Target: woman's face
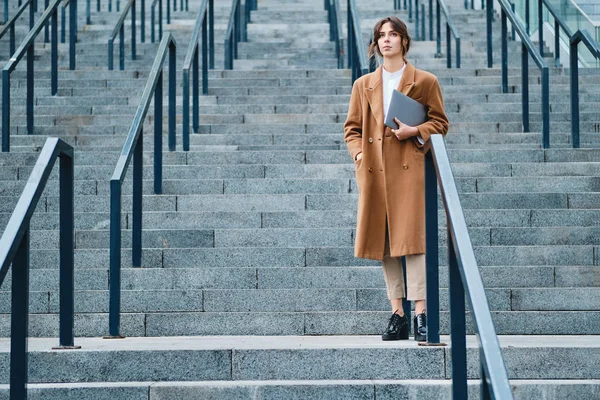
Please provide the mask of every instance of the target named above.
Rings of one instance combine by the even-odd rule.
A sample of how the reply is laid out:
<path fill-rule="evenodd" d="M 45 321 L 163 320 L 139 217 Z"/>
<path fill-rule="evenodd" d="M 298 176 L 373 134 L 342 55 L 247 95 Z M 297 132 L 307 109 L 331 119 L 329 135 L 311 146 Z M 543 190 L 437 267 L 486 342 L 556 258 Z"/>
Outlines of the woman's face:
<path fill-rule="evenodd" d="M 398 56 L 403 58 L 401 42 L 401 37 L 399 33 L 395 30 L 390 22 L 386 22 L 382 27 L 379 32 L 379 37 L 377 40 L 378 46 L 381 53 L 384 58 L 388 57 L 393 58 Z"/>

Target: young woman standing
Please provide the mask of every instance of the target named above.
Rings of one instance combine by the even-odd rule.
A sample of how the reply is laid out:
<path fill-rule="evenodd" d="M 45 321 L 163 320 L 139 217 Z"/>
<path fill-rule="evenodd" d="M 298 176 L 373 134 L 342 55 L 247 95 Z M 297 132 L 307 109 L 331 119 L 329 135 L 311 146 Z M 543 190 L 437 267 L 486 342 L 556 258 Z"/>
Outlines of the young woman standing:
<path fill-rule="evenodd" d="M 411 41 L 406 25 L 396 17 L 388 17 L 378 21 L 374 28 L 374 40 L 369 49 L 370 55 L 376 54 L 383 58 L 383 64 L 374 72 L 357 79 L 353 86 L 347 119 L 344 126 L 345 141 L 355 164 L 357 184 L 359 191 L 355 252 L 355 257 L 382 260 L 388 298 L 391 302 L 392 314 L 387 328 L 382 336 L 383 340 L 408 339 L 408 319 L 403 313 L 402 298 L 415 301 L 414 338 L 419 341 L 426 341 L 425 217 L 424 212 L 424 157 L 422 148 L 432 134 L 446 134 L 449 126 L 445 112 L 440 88 L 437 78 L 430 73 L 417 69 L 406 61 Z M 403 124 L 397 119 L 398 129 L 392 129 L 383 125 L 394 88 L 425 106 L 428 120 L 419 126 L 414 127 Z M 405 291 L 401 256 L 406 256 L 407 294 Z"/>

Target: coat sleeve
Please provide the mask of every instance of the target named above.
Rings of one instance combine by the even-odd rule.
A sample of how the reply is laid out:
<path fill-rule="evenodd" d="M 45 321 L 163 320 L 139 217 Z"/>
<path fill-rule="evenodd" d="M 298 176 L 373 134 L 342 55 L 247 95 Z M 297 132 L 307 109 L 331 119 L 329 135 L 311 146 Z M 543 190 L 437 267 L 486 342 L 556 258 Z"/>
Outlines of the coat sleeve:
<path fill-rule="evenodd" d="M 428 121 L 422 124 L 417 127 L 419 136 L 423 139 L 423 144 L 415 138 L 415 144 L 419 147 L 423 147 L 426 142 L 428 141 L 431 134 L 439 134 L 446 135 L 449 128 L 449 122 L 444 110 L 444 104 L 440 86 L 436 77 L 431 80 L 431 84 L 427 92 L 427 100 L 426 102 Z"/>
<path fill-rule="evenodd" d="M 357 155 L 362 151 L 362 130 L 363 126 L 362 115 L 362 94 L 360 88 L 359 89 L 360 83 L 358 80 L 353 84 L 352 90 L 347 117 L 347 118 L 344 124 L 344 140 L 354 161 Z"/>

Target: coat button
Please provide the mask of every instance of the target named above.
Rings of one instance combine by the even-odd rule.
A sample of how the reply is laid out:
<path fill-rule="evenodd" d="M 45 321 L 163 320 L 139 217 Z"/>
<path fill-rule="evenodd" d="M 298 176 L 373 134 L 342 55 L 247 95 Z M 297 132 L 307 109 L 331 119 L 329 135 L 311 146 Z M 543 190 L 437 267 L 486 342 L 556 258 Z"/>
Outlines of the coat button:
<path fill-rule="evenodd" d="M 409 168 L 407 164 L 404 164 L 403 167 L 404 170 L 407 170 Z"/>
<path fill-rule="evenodd" d="M 373 138 L 370 137 L 368 140 L 369 143 L 373 143 Z"/>
<path fill-rule="evenodd" d="M 370 166 L 369 171 L 370 172 L 372 172 L 372 168 Z"/>

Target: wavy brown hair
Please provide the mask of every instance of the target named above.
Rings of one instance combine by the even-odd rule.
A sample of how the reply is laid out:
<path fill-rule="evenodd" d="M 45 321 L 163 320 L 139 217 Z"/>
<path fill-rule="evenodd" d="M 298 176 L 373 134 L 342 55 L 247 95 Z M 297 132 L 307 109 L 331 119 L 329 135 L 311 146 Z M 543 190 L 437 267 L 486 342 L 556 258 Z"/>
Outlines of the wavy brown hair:
<path fill-rule="evenodd" d="M 408 28 L 404 22 L 395 16 L 389 16 L 378 21 L 375 25 L 373 33 L 373 41 L 370 45 L 368 51 L 368 58 L 372 57 L 376 54 L 382 58 L 382 54 L 378 46 L 378 39 L 383 25 L 389 22 L 394 30 L 400 35 L 401 39 L 402 53 L 404 59 L 410 48 L 411 42 L 411 38 L 408 32 Z"/>

